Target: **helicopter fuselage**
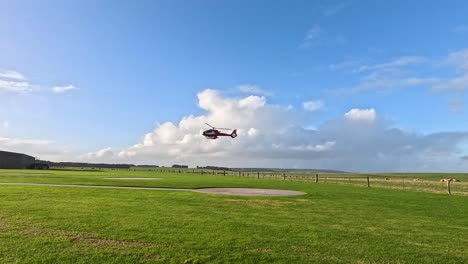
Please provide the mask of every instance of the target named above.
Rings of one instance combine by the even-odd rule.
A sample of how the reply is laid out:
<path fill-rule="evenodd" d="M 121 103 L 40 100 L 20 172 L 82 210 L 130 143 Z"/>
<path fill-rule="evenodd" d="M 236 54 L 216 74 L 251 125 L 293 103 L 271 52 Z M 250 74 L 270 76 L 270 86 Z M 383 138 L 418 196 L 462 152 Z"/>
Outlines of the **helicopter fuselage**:
<path fill-rule="evenodd" d="M 232 133 L 223 133 L 216 129 L 210 129 L 206 130 L 201 134 L 207 138 L 212 139 L 216 139 L 221 136 L 228 136 L 234 138 L 237 136 L 237 130 L 233 130 Z"/>

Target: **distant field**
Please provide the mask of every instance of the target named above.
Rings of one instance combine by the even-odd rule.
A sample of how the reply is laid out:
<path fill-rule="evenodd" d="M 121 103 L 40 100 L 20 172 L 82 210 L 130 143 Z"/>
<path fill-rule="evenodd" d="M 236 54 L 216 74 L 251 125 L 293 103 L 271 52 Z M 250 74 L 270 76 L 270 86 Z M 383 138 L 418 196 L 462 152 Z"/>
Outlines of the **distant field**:
<path fill-rule="evenodd" d="M 308 181 L 322 183 L 367 187 L 367 178 L 369 178 L 369 186 L 372 188 L 381 188 L 405 190 L 439 193 L 448 193 L 448 189 L 447 182 L 441 182 L 442 179 L 456 179 L 450 183 L 451 194 L 458 195 L 468 195 L 468 174 L 460 173 L 365 173 L 330 173 L 316 172 L 294 171 L 272 172 L 262 171 L 258 172 L 250 171 L 220 171 L 201 169 L 190 169 L 162 168 L 157 167 L 153 168 L 132 168 L 133 171 L 140 171 L 168 173 L 180 173 L 222 175 L 228 177 L 243 177 L 261 179 L 270 179 L 290 181 Z"/>
<path fill-rule="evenodd" d="M 145 171 L 111 170 L 87 171 L 65 170 L 34 171 L 30 170 L 0 170 L 0 182 L 74 184 L 187 188 L 218 187 L 253 187 L 305 191 L 307 195 L 290 197 L 256 197 L 220 196 L 189 192 L 133 190 L 97 189 L 62 187 L 0 185 L 0 263 L 36 263 L 40 262 L 61 263 L 208 263 L 455 263 L 468 263 L 468 197 L 417 191 L 376 188 L 379 181 L 371 181 L 371 189 L 358 182 L 354 186 L 351 178 L 364 179 L 368 176 L 386 182 L 421 180 L 441 184 L 439 178 L 456 178 L 466 183 L 467 175 L 425 174 L 320 175 L 318 185 L 314 181 L 315 175 L 290 174 L 291 178 L 281 179 L 282 174 L 223 175 Z M 160 178 L 160 180 L 132 180 L 104 179 L 104 178 Z M 332 177 L 340 177 L 335 184 Z"/>

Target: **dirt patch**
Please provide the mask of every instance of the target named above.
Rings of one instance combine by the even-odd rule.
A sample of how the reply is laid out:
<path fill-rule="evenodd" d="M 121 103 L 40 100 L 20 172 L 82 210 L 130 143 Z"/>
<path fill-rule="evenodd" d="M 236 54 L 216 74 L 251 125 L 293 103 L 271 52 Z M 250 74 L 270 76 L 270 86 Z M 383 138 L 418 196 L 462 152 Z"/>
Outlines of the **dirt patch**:
<path fill-rule="evenodd" d="M 250 252 L 259 253 L 270 253 L 273 251 L 269 248 L 256 248 L 258 249 L 249 250 Z"/>
<path fill-rule="evenodd" d="M 268 189 L 246 188 L 205 188 L 203 189 L 197 189 L 193 191 L 196 192 L 212 194 L 229 195 L 248 196 L 294 196 L 307 194 L 305 192 L 286 190 Z"/>
<path fill-rule="evenodd" d="M 117 177 L 114 177 L 110 178 L 105 178 L 103 179 L 114 180 L 161 180 L 161 178 L 125 178 Z"/>
<path fill-rule="evenodd" d="M 254 209 L 263 208 L 278 208 L 295 205 L 297 201 L 295 200 L 288 201 L 284 200 L 275 200 L 267 199 L 269 200 L 261 199 L 248 200 L 240 199 L 225 199 L 225 202 L 235 204 L 243 207 L 256 208 Z"/>
<path fill-rule="evenodd" d="M 0 231 L 7 230 L 9 227 L 10 229 L 10 225 L 6 222 L 6 220 L 0 217 Z"/>
<path fill-rule="evenodd" d="M 57 184 L 35 183 L 8 183 L 0 182 L 0 185 L 11 185 L 16 186 L 14 185 L 27 186 L 37 186 L 58 187 L 64 187 L 85 188 L 89 188 L 110 189 L 117 189 L 138 190 L 145 190 L 166 191 L 192 191 L 193 189 L 170 188 L 154 187 L 141 187 L 119 186 L 97 185 L 91 185 L 69 184 Z"/>

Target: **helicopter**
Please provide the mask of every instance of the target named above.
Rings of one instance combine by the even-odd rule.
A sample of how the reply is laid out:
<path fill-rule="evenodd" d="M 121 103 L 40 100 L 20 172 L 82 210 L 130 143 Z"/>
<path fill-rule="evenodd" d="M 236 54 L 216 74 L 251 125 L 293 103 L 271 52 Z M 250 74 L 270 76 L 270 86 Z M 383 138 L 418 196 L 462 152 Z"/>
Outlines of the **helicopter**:
<path fill-rule="evenodd" d="M 216 139 L 221 136 L 229 136 L 232 138 L 238 137 L 237 136 L 237 129 L 221 128 L 216 128 L 207 123 L 204 123 L 210 127 L 212 128 L 204 131 L 203 131 L 202 135 L 206 137 L 208 139 Z M 233 130 L 230 134 L 228 133 L 223 133 L 219 131 L 221 130 Z"/>

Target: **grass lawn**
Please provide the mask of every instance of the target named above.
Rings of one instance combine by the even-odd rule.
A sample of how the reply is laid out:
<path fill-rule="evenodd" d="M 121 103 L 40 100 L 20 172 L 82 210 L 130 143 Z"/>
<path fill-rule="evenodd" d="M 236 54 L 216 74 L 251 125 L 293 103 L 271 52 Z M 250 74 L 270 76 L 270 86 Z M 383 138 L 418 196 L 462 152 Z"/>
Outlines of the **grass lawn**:
<path fill-rule="evenodd" d="M 212 187 L 250 187 L 283 189 L 303 191 L 308 195 L 289 197 L 257 197 L 219 196 L 192 192 L 100 189 L 61 187 L 0 185 L 0 263 L 104 263 L 308 263 L 468 263 L 468 197 L 440 194 L 293 181 L 265 180 L 210 175 L 165 173 L 138 171 L 28 171 L 0 170 L 0 182 L 22 182 L 189 188 Z M 162 180 L 108 180 L 107 177 L 156 177 Z"/>

